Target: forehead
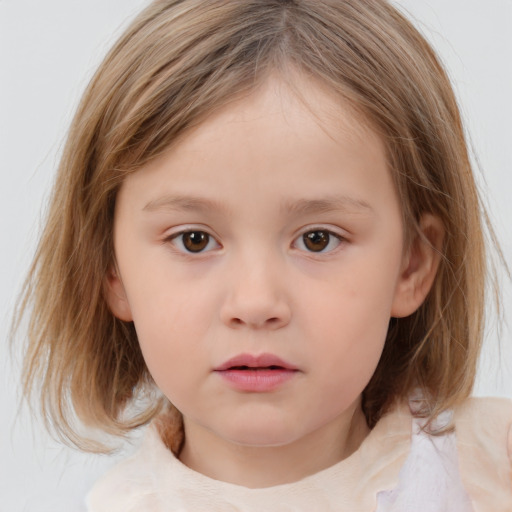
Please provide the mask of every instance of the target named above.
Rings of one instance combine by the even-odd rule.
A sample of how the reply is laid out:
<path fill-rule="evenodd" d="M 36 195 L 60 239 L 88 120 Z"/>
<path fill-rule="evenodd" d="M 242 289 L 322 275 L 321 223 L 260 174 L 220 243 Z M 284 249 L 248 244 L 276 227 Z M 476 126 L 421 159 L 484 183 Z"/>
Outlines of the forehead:
<path fill-rule="evenodd" d="M 313 81 L 302 79 L 291 84 L 276 77 L 271 77 L 249 95 L 236 99 L 183 135 L 162 155 L 127 178 L 121 189 L 121 196 L 127 190 L 141 197 L 142 208 L 147 209 L 166 201 L 166 197 L 179 197 L 181 204 L 190 204 L 197 192 L 205 199 L 215 200 L 228 198 L 230 203 L 236 203 L 238 196 L 249 202 L 262 198 L 269 203 L 275 197 L 280 196 L 280 202 L 294 203 L 303 199 L 315 201 L 343 197 L 345 203 L 367 205 L 380 194 L 383 188 L 393 188 L 387 166 L 385 148 L 381 139 L 351 106 Z"/>
<path fill-rule="evenodd" d="M 279 128 L 279 137 L 275 141 L 278 146 L 286 141 L 288 135 L 295 137 L 310 137 L 327 136 L 333 143 L 350 145 L 371 140 L 380 150 L 384 148 L 382 141 L 370 127 L 370 123 L 346 100 L 337 95 L 318 81 L 301 76 L 298 72 L 293 72 L 292 78 L 282 79 L 280 75 L 272 74 L 257 88 L 250 93 L 234 99 L 214 114 L 208 117 L 194 129 L 186 133 L 177 141 L 181 146 L 181 150 L 197 145 L 216 145 L 220 136 L 219 128 L 227 132 L 231 131 L 244 138 L 249 145 L 253 135 L 259 127 L 264 127 L 270 139 Z M 277 130 L 271 130 L 273 124 Z"/>

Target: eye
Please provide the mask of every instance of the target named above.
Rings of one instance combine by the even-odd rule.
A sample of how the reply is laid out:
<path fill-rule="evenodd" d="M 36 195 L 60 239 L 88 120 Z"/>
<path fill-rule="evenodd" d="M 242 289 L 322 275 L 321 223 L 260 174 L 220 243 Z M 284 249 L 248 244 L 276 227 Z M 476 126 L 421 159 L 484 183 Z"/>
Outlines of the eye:
<path fill-rule="evenodd" d="M 328 230 L 322 229 L 315 229 L 304 233 L 298 238 L 296 244 L 299 249 L 309 251 L 307 252 L 324 253 L 329 252 L 337 248 L 342 241 L 342 237 Z"/>
<path fill-rule="evenodd" d="M 181 252 L 196 253 L 206 252 L 219 247 L 218 242 L 210 235 L 207 232 L 199 230 L 188 230 L 190 231 L 185 231 L 175 234 L 168 238 Z"/>

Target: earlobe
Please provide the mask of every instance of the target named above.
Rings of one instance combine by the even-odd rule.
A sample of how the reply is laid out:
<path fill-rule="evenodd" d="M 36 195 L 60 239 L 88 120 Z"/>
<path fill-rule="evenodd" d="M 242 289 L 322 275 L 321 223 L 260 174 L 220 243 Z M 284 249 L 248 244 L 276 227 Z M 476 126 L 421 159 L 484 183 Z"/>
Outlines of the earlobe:
<path fill-rule="evenodd" d="M 106 296 L 108 305 L 112 313 L 119 319 L 126 322 L 133 321 L 131 310 L 126 294 L 124 286 L 118 271 L 113 265 L 107 275 L 105 281 Z"/>
<path fill-rule="evenodd" d="M 414 237 L 406 253 L 396 289 L 390 316 L 398 318 L 409 316 L 419 308 L 427 296 L 433 284 L 442 255 L 442 249 L 444 237 L 444 226 L 439 218 L 431 214 L 424 214 L 421 218 L 419 224 L 419 231 Z"/>

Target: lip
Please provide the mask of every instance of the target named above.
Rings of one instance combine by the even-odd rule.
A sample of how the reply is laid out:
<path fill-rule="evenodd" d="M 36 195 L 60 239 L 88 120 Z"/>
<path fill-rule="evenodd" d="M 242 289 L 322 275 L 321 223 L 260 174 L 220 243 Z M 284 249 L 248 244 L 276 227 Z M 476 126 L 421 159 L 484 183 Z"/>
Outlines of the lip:
<path fill-rule="evenodd" d="M 272 366 L 279 367 L 289 370 L 298 370 L 295 366 L 287 362 L 273 354 L 265 353 L 257 355 L 247 354 L 244 353 L 231 358 L 214 369 L 214 371 L 224 371 L 234 367 L 241 367 L 245 366 L 249 368 L 268 368 Z"/>
<path fill-rule="evenodd" d="M 295 366 L 272 354 L 265 353 L 260 355 L 244 354 L 238 355 L 230 359 L 214 369 L 217 374 L 232 387 L 237 390 L 247 392 L 269 392 L 277 389 L 295 376 L 300 371 Z"/>

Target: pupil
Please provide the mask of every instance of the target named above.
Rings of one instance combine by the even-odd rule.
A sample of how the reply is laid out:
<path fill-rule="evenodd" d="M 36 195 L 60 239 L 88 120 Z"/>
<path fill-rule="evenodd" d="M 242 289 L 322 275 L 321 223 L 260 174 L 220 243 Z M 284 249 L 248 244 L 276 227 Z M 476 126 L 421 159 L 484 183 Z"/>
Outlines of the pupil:
<path fill-rule="evenodd" d="M 315 252 L 319 252 L 325 249 L 329 242 L 329 234 L 324 231 L 313 231 L 303 235 L 303 239 L 306 247 L 311 251 Z"/>
<path fill-rule="evenodd" d="M 198 231 L 196 232 L 192 232 L 184 233 L 183 238 L 183 242 L 186 249 L 191 252 L 199 252 L 203 250 L 208 244 L 209 240 L 209 235 L 204 232 Z"/>

